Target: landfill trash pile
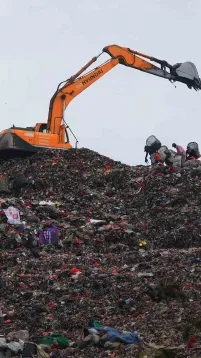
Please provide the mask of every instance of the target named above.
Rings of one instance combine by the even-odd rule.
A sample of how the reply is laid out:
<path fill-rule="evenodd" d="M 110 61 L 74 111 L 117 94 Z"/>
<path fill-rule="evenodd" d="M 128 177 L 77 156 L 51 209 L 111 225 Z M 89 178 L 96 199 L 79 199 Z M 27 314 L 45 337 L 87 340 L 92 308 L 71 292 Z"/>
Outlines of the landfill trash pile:
<path fill-rule="evenodd" d="M 199 354 L 201 318 L 200 298 L 201 248 L 201 164 L 185 168 L 153 167 L 141 166 L 131 167 L 112 160 L 87 149 L 73 149 L 68 151 L 46 151 L 27 158 L 2 161 L 0 167 L 0 308 L 1 334 L 7 334 L 21 330 L 29 331 L 29 340 L 37 343 L 54 342 L 53 334 L 60 334 L 66 342 L 63 353 L 65 357 L 154 357 L 159 351 L 162 357 L 187 357 L 191 349 L 190 357 Z M 168 349 L 172 352 L 165 353 L 164 349 Z"/>

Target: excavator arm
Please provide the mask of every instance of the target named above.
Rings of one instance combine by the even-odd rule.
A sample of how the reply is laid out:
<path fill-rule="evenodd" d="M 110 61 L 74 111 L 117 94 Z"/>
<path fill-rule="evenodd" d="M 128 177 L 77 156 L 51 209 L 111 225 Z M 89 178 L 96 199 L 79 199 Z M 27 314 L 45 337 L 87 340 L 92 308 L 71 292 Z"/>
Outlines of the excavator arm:
<path fill-rule="evenodd" d="M 201 82 L 196 67 L 192 62 L 180 63 L 173 66 L 166 62 L 133 50 L 115 45 L 111 45 L 104 48 L 99 56 L 93 58 L 79 71 L 73 76 L 67 80 L 60 83 L 55 93 L 51 99 L 49 109 L 47 128 L 49 132 L 57 134 L 60 132 L 61 124 L 64 118 L 64 112 L 69 103 L 78 95 L 112 69 L 119 64 L 139 70 L 168 80 L 175 83 L 177 81 L 185 84 L 190 88 L 197 90 L 201 89 Z M 111 58 L 107 61 L 86 74 L 82 75 L 103 53 L 107 53 Z M 154 61 L 157 65 L 153 64 Z"/>

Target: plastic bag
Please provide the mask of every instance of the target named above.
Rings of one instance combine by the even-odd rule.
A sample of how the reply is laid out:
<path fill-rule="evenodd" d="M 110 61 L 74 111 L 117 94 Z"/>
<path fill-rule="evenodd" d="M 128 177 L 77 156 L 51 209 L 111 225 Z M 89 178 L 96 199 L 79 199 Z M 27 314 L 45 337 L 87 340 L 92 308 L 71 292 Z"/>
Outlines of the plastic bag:
<path fill-rule="evenodd" d="M 166 155 L 165 151 L 168 150 L 168 147 L 163 145 L 164 146 L 160 146 L 162 147 L 158 150 L 158 152 L 161 156 L 162 161 L 165 161 L 166 157 Z"/>
<path fill-rule="evenodd" d="M 13 225 L 17 224 L 17 225 L 21 224 L 20 218 L 20 214 L 18 209 L 12 206 L 9 206 L 8 209 L 4 209 L 5 214 L 8 220 L 9 225 L 10 224 L 15 224 Z"/>

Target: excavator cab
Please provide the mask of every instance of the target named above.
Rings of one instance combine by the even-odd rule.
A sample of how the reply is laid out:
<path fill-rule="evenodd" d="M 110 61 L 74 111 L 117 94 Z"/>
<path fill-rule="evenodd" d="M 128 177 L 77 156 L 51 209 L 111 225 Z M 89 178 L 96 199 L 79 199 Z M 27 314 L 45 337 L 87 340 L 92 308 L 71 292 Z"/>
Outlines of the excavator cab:
<path fill-rule="evenodd" d="M 35 127 L 35 132 L 47 133 L 47 123 L 37 123 Z"/>
<path fill-rule="evenodd" d="M 0 135 L 0 159 L 9 158 L 22 157 L 26 157 L 34 154 L 35 152 L 50 148 L 53 149 L 69 149 L 73 147 L 70 143 L 66 124 L 61 124 L 59 127 L 58 134 L 50 133 L 48 132 L 47 123 L 37 123 L 35 127 L 25 127 L 27 128 L 20 127 L 15 127 L 14 125 L 10 128 L 1 132 Z"/>

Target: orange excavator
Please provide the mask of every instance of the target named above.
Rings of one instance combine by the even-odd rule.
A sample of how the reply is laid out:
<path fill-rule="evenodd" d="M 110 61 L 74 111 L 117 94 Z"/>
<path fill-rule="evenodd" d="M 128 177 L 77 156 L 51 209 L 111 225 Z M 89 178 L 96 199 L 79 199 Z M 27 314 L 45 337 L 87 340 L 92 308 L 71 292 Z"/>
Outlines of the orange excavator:
<path fill-rule="evenodd" d="M 33 127 L 29 127 L 23 128 L 14 126 L 0 132 L 0 157 L 21 155 L 33 153 L 39 150 L 48 148 L 57 149 L 68 149 L 72 148 L 68 134 L 69 128 L 64 119 L 64 113 L 66 108 L 71 101 L 73 99 L 91 85 L 119 64 L 136 69 L 149 74 L 164 78 L 172 82 L 180 82 L 186 85 L 191 89 L 201 90 L 201 82 L 195 65 L 191 62 L 178 63 L 172 66 L 167 62 L 145 54 L 136 51 L 129 48 L 121 47 L 117 45 L 111 45 L 106 47 L 102 50 L 101 54 L 93 58 L 73 76 L 59 84 L 56 91 L 50 101 L 48 119 L 46 123 L 38 123 Z M 110 59 L 87 73 L 83 73 L 104 53 L 107 53 L 110 57 Z"/>

